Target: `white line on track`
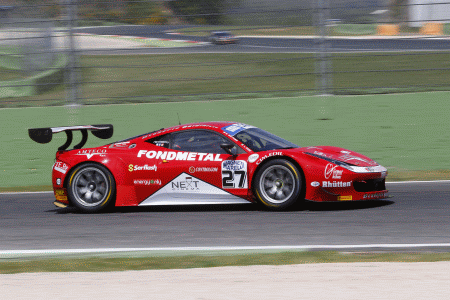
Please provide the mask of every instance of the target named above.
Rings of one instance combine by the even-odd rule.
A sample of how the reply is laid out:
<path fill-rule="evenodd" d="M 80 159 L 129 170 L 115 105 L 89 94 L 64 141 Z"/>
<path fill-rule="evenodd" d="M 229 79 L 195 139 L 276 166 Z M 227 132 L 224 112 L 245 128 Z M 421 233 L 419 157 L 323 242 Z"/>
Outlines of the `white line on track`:
<path fill-rule="evenodd" d="M 450 183 L 450 180 L 432 180 L 430 181 L 402 181 L 390 182 L 386 182 L 386 184 L 394 184 L 411 183 Z"/>
<path fill-rule="evenodd" d="M 108 253 L 139 252 L 160 252 L 173 253 L 188 251 L 202 252 L 209 251 L 247 251 L 251 250 L 255 251 L 260 250 L 285 251 L 287 250 L 296 251 L 325 250 L 350 250 L 387 249 L 406 249 L 429 248 L 450 248 L 450 243 L 432 243 L 428 244 L 374 244 L 352 245 L 314 245 L 270 246 L 239 246 L 235 247 L 231 246 L 195 247 L 163 247 L 141 248 L 101 248 L 79 249 L 55 249 L 33 250 L 6 250 L 0 251 L 0 257 L 4 256 L 19 255 L 50 255 L 73 254 L 85 254 Z"/>
<path fill-rule="evenodd" d="M 41 191 L 39 192 L 4 192 L 0 193 L 0 195 L 15 194 L 13 195 L 20 194 L 38 194 L 49 193 L 53 193 L 53 191 Z"/>

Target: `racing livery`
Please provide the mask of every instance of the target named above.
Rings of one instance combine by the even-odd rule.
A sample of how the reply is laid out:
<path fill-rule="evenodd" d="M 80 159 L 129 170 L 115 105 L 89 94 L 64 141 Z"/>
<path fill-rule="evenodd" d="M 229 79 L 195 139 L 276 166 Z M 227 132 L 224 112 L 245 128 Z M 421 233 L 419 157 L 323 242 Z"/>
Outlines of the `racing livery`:
<path fill-rule="evenodd" d="M 38 143 L 49 143 L 55 133 L 66 132 L 67 142 L 58 149 L 52 171 L 52 183 L 56 200 L 54 204 L 60 207 L 74 206 L 85 212 L 96 212 L 111 205 L 122 206 L 201 204 L 259 203 L 271 210 L 282 210 L 307 200 L 321 202 L 370 200 L 387 198 L 387 191 L 385 187 L 386 169 L 367 157 L 345 149 L 331 146 L 301 147 L 263 130 L 246 124 L 230 122 L 207 122 L 181 125 L 155 131 L 95 148 L 83 148 L 88 136 L 88 131 L 98 138 L 109 139 L 113 133 L 113 125 L 93 125 L 29 129 L 29 136 Z M 69 150 L 73 131 L 81 131 L 82 141 Z"/>

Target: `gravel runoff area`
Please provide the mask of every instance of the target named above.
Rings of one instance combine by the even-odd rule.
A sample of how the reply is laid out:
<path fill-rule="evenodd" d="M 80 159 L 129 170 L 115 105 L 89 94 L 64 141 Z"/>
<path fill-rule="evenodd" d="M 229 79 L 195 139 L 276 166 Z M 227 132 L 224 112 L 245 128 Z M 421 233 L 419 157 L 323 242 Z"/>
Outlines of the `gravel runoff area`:
<path fill-rule="evenodd" d="M 408 299 L 450 299 L 450 262 L 414 263 L 384 263 L 340 263 L 267 266 L 228 267 L 189 269 L 107 272 L 90 273 L 86 272 L 58 273 L 29 273 L 0 275 L 0 293 L 3 299 L 166 299 L 172 300 L 207 299 L 243 299 L 247 300 L 290 299 L 359 299 L 393 299 L 397 300 Z"/>
<path fill-rule="evenodd" d="M 147 47 L 183 47 L 194 46 L 200 43 L 194 41 L 176 40 L 170 40 L 151 38 L 144 38 L 128 36 L 113 36 L 101 35 L 79 34 L 74 34 L 74 46 L 79 50 L 96 50 L 119 49 L 129 49 Z M 0 45 L 16 45 L 18 37 L 19 38 L 23 39 L 36 37 L 36 33 L 31 32 L 13 31 L 0 31 Z M 69 38 L 60 32 L 55 32 L 53 42 L 55 49 L 66 49 L 69 45 Z"/>

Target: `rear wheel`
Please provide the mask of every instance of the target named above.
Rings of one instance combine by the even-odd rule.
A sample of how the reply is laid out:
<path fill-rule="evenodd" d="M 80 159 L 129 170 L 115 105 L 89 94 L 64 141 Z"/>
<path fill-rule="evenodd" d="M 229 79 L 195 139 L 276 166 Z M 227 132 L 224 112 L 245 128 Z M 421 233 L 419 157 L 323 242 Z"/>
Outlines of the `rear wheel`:
<path fill-rule="evenodd" d="M 301 194 L 302 184 L 301 175 L 298 169 L 289 161 L 282 159 L 275 159 L 265 164 L 256 174 L 254 184 L 254 190 L 258 201 L 266 207 L 272 210 L 281 210 L 286 209 L 296 204 Z"/>
<path fill-rule="evenodd" d="M 75 168 L 70 174 L 67 189 L 70 202 L 76 207 L 85 212 L 97 212 L 109 206 L 113 201 L 115 194 L 115 181 L 110 171 L 101 165 L 89 163 L 91 164 L 84 164 Z"/>

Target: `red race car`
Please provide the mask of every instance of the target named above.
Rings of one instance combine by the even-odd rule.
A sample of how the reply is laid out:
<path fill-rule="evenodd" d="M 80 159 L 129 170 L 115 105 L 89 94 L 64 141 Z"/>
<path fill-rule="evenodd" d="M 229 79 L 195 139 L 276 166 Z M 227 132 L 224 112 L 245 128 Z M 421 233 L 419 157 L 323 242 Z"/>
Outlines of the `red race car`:
<path fill-rule="evenodd" d="M 170 127 L 95 148 L 82 149 L 87 140 L 89 130 L 98 138 L 109 139 L 113 133 L 113 125 L 95 125 L 29 129 L 29 135 L 35 142 L 50 143 L 53 133 L 66 132 L 67 142 L 58 149 L 52 175 L 52 183 L 56 200 L 54 204 L 60 207 L 75 206 L 85 212 L 96 212 L 111 205 L 120 206 L 174 205 L 187 204 L 229 204 L 257 202 L 272 210 L 282 210 L 306 200 L 315 201 L 347 201 L 381 199 L 387 197 L 387 191 L 385 187 L 386 169 L 367 157 L 342 148 L 326 146 L 312 147 L 301 147 L 263 130 L 246 124 L 229 122 L 204 122 Z M 72 133 L 75 129 L 82 132 L 82 141 L 67 151 L 72 141 Z"/>

